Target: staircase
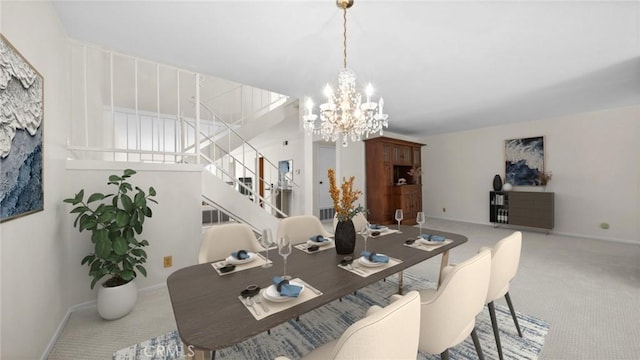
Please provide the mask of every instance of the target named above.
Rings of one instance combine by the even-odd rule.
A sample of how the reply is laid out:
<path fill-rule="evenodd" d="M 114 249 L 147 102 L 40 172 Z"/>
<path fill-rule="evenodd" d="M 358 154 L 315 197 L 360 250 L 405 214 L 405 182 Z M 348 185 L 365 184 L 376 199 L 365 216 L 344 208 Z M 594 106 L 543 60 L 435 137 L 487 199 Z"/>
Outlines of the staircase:
<path fill-rule="evenodd" d="M 279 172 L 276 164 L 262 156 L 261 152 L 245 140 L 246 135 L 252 137 L 262 133 L 289 117 L 298 117 L 297 99 L 277 98 L 274 102 L 259 109 L 254 113 L 233 122 L 226 121 L 205 104 L 200 104 L 203 116 L 212 126 L 213 131 L 200 132 L 199 146 L 191 145 L 186 149 L 198 149 L 200 160 L 207 171 L 202 172 L 203 196 L 204 202 L 213 205 L 232 219 L 249 224 L 256 230 L 277 227 L 277 218 L 287 217 L 285 210 L 274 199 L 271 184 L 280 184 Z M 300 187 L 289 178 L 287 182 L 288 189 L 297 193 Z M 263 157 L 263 177 L 257 170 L 257 159 Z M 251 179 L 251 183 L 242 182 L 243 179 Z M 265 189 L 261 195 L 259 189 L 261 185 Z M 234 156 L 234 152 L 242 154 Z"/>
<path fill-rule="evenodd" d="M 284 119 L 298 116 L 297 100 L 272 92 L 243 85 L 232 86 L 230 82 L 111 52 L 81 44 L 74 44 L 83 51 L 71 51 L 75 63 L 84 65 L 75 68 L 101 69 L 103 82 L 87 86 L 87 74 L 80 70 L 73 76 L 72 89 L 84 101 L 74 115 L 68 147 L 69 158 L 114 161 L 175 163 L 195 163 L 204 165 L 202 176 L 202 200 L 227 213 L 222 219 L 230 218 L 247 223 L 256 230 L 277 227 L 277 217 L 289 216 L 274 204 L 272 185 L 283 183 L 277 166 L 246 140 L 263 133 Z M 134 77 L 135 87 L 117 88 L 118 82 L 113 80 Z M 290 178 L 285 182 L 294 195 L 300 188 Z M 211 86 L 225 85 L 229 90 L 220 93 Z M 218 94 L 203 101 L 203 94 Z M 121 63 L 127 63 L 127 68 L 119 69 Z M 259 172 L 259 161 L 263 170 Z"/>
<path fill-rule="evenodd" d="M 202 190 L 204 201 L 214 204 L 235 220 L 249 224 L 255 230 L 259 230 L 267 228 L 276 229 L 278 224 L 277 218 L 258 205 L 248 197 L 237 191 L 217 176 L 208 171 L 202 171 Z"/>

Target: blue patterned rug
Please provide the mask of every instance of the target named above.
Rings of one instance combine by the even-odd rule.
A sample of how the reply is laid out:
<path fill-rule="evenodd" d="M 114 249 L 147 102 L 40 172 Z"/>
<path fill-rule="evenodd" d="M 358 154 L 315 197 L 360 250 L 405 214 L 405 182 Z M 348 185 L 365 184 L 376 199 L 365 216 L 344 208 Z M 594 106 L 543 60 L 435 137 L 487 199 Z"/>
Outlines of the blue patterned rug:
<path fill-rule="evenodd" d="M 297 359 L 319 346 L 340 336 L 349 325 L 362 318 L 366 310 L 372 305 L 387 306 L 389 297 L 397 291 L 397 282 L 395 277 L 371 285 L 358 291 L 356 295 L 347 295 L 342 302 L 335 301 L 302 316 L 298 322 L 293 320 L 272 329 L 271 335 L 264 333 L 228 348 L 216 352 L 216 359 L 272 359 L 281 355 Z M 508 308 L 496 304 L 496 315 L 498 320 L 503 351 L 505 359 L 537 359 L 550 326 L 546 321 L 517 312 L 518 318 L 524 338 L 519 338 Z M 118 351 L 112 355 L 115 360 L 152 360 L 184 359 L 182 344 L 176 330 Z M 497 360 L 498 356 L 488 311 L 486 307 L 478 317 L 476 327 L 485 358 Z M 478 359 L 470 336 L 463 343 L 449 350 L 451 359 Z M 405 290 L 416 290 L 434 287 L 430 281 L 404 274 Z M 427 355 L 419 352 L 417 359 L 440 360 L 439 355 Z"/>

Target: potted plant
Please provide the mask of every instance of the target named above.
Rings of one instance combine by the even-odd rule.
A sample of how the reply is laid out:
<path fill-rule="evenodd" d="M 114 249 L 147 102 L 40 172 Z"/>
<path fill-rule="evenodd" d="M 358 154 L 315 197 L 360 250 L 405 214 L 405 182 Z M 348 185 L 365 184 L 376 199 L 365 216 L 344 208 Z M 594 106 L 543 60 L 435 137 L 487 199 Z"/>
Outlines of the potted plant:
<path fill-rule="evenodd" d="M 89 266 L 89 274 L 92 278 L 91 289 L 104 277 L 108 277 L 99 288 L 97 301 L 98 313 L 107 320 L 120 318 L 132 310 L 137 299 L 137 288 L 134 281 L 138 273 L 147 276 L 144 264 L 148 255 L 142 248 L 149 245 L 147 240 L 139 240 L 135 238 L 142 233 L 145 218 L 153 216 L 148 202 L 158 203 L 153 198 L 156 194 L 155 188 L 150 187 L 147 193 L 139 187 L 131 185 L 127 180 L 137 172 L 127 168 L 122 175 L 109 175 L 107 184 L 115 187 L 117 191 L 109 194 L 93 193 L 84 201 L 84 188 L 73 197 L 62 200 L 74 206 L 70 213 L 78 215 L 73 224 L 81 232 L 85 230 L 91 231 L 91 241 L 94 245 L 94 251 L 82 259 L 81 264 Z"/>
<path fill-rule="evenodd" d="M 353 182 L 356 177 L 352 176 L 347 180 L 343 179 L 341 187 L 342 197 L 336 184 L 335 173 L 334 169 L 328 169 L 328 174 L 330 186 L 330 194 L 333 201 L 335 213 L 338 220 L 336 227 L 334 236 L 335 240 L 336 252 L 339 254 L 352 254 L 354 250 L 356 233 L 352 219 L 355 215 L 364 211 L 364 208 L 360 205 L 354 208 L 354 203 L 362 193 L 360 190 L 353 190 Z"/>

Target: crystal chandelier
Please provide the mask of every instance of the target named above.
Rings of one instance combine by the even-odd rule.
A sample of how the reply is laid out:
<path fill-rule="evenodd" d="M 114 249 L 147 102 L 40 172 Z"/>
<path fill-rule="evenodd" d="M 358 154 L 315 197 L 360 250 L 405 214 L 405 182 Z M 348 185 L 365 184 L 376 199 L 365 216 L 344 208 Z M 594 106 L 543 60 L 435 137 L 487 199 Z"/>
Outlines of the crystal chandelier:
<path fill-rule="evenodd" d="M 309 134 L 318 133 L 322 135 L 325 141 L 336 141 L 341 138 L 343 147 L 348 146 L 348 139 L 354 142 L 377 132 L 382 136 L 383 128 L 388 127 L 388 115 L 383 113 L 383 106 L 384 102 L 382 98 L 376 103 L 370 101 L 373 90 L 372 84 L 368 84 L 365 91 L 366 97 L 366 102 L 362 104 L 362 96 L 356 89 L 356 77 L 354 72 L 347 68 L 347 9 L 353 5 L 354 0 L 336 0 L 337 6 L 343 10 L 343 44 L 344 50 L 343 67 L 338 76 L 338 86 L 335 92 L 328 84 L 324 90 L 327 101 L 319 106 L 320 110 L 320 126 L 316 127 L 315 121 L 319 116 L 313 113 L 314 102 L 309 98 L 306 103 L 306 113 L 303 117 L 305 128 Z"/>

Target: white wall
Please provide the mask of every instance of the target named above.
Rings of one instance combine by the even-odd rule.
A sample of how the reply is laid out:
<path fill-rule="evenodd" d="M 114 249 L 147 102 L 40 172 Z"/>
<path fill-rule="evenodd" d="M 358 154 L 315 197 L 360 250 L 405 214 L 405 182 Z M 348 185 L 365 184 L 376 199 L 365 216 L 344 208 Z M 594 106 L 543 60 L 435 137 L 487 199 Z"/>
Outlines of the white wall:
<path fill-rule="evenodd" d="M 146 190 L 152 185 L 157 192 L 156 200 L 159 204 L 151 204 L 153 216 L 145 220 L 143 232 L 138 240 L 147 239 L 150 244 L 145 250 L 148 256 L 146 267 L 148 277 L 141 276 L 136 279 L 138 288 L 142 288 L 165 283 L 167 277 L 177 269 L 196 264 L 202 234 L 201 213 L 202 194 L 201 189 L 201 168 L 195 165 L 165 165 L 134 163 L 121 163 L 94 161 L 67 161 L 65 197 L 71 197 L 81 189 L 85 189 L 85 197 L 94 192 L 113 193 L 113 186 L 107 186 L 107 177 L 112 174 L 120 175 L 125 168 L 131 168 L 138 171 L 129 182 Z M 97 294 L 97 287 L 93 291 L 89 288 L 91 279 L 88 275 L 88 267 L 80 265 L 80 260 L 93 251 L 93 245 L 90 241 L 90 233 L 85 231 L 81 233 L 73 226 L 74 214 L 67 214 L 73 207 L 65 203 L 62 207 L 65 213 L 62 219 L 62 226 L 66 235 L 60 241 L 65 277 L 75 285 L 66 291 L 66 302 L 71 305 L 94 300 Z M 163 256 L 173 256 L 173 267 L 163 268 Z"/>
<path fill-rule="evenodd" d="M 201 234 L 201 170 L 182 165 L 178 168 L 138 164 L 90 163 L 74 162 L 66 169 L 66 141 L 69 136 L 71 108 L 75 100 L 71 97 L 70 78 L 69 43 L 50 2 L 3 1 L 0 16 L 1 32 L 44 77 L 44 211 L 2 223 L 0 229 L 0 288 L 1 324 L 0 359 L 36 359 L 42 356 L 71 306 L 95 300 L 95 291 L 89 288 L 90 280 L 87 267 L 80 265 L 80 261 L 91 249 L 88 233 L 80 233 L 72 227 L 73 216 L 68 214 L 70 207 L 61 201 L 83 188 L 90 192 L 106 189 L 106 176 L 129 166 L 140 171 L 133 179 L 144 186 L 153 185 L 158 192 L 159 205 L 153 209 L 155 215 L 145 223 L 144 237 L 149 240 L 147 269 L 149 278 L 140 277 L 137 285 L 141 288 L 164 283 L 167 276 L 178 268 L 196 263 Z M 173 255 L 174 266 L 166 269 L 161 266 L 164 255 Z"/>
<path fill-rule="evenodd" d="M 305 140 L 303 132 L 296 136 L 288 136 L 281 138 L 273 132 L 268 132 L 269 136 L 275 140 L 270 144 L 259 148 L 260 152 L 277 166 L 279 160 L 292 160 L 293 166 L 292 170 L 294 182 L 299 186 L 293 189 L 291 208 L 290 214 L 301 214 L 305 212 L 304 207 L 304 200 L 305 184 L 304 180 L 305 164 Z M 283 141 L 287 141 L 287 145 L 283 145 Z"/>
<path fill-rule="evenodd" d="M 423 207 L 429 217 L 446 218 L 477 223 L 489 223 L 489 211 L 488 200 L 494 175 L 499 173 L 504 180 L 504 140 L 523 137 L 545 136 L 545 171 L 553 171 L 553 177 L 545 191 L 555 192 L 555 225 L 554 232 L 589 237 L 625 241 L 640 242 L 640 116 L 640 106 L 629 107 L 480 129 L 434 136 L 423 139 L 428 145 L 422 151 L 423 170 Z M 513 190 L 530 191 L 541 191 L 539 187 L 520 187 Z M 599 228 L 602 222 L 610 223 L 610 229 L 606 230 Z"/>
<path fill-rule="evenodd" d="M 68 44 L 56 13 L 50 2 L 12 1 L 2 1 L 1 32 L 44 77 L 44 118 L 43 122 L 44 136 L 44 211 L 8 221 L 1 225 L 1 270 L 2 342 L 0 359 L 34 359 L 39 358 L 67 310 L 69 304 L 65 302 L 65 290 L 76 285 L 69 282 L 64 271 L 64 263 L 68 261 L 60 244 L 64 236 L 62 221 L 64 211 L 61 201 L 64 196 L 65 175 L 64 170 L 65 146 L 70 114 Z"/>
<path fill-rule="evenodd" d="M 353 176 L 355 177 L 353 185 L 354 189 L 362 191 L 362 194 L 356 202 L 356 207 L 359 203 L 366 208 L 366 181 L 365 176 L 366 172 L 365 151 L 365 143 L 361 141 L 359 142 L 350 142 L 347 147 L 343 147 L 340 142 L 337 143 L 336 150 L 336 180 L 339 187 L 342 182 L 343 177 L 347 179 Z"/>

